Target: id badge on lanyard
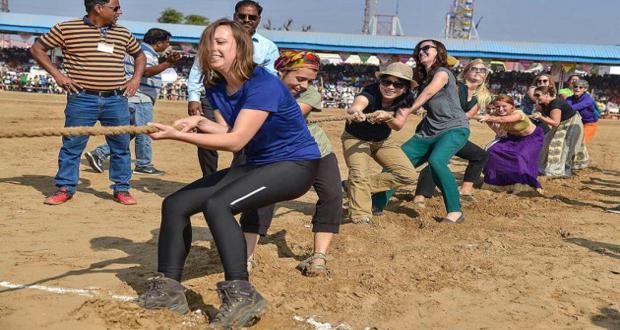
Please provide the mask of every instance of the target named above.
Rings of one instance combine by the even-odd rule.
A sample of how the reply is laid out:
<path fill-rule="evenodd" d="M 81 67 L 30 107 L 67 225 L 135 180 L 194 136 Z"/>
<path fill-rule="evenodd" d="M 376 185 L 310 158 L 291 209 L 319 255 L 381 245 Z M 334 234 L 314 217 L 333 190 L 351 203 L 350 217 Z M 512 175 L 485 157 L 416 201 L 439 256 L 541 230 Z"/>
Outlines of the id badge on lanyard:
<path fill-rule="evenodd" d="M 97 46 L 97 51 L 113 54 L 114 52 L 114 44 L 110 44 L 105 42 L 99 42 Z"/>
<path fill-rule="evenodd" d="M 108 43 L 106 42 L 107 34 L 107 29 L 100 29 L 100 34 L 101 39 L 99 43 L 97 45 L 97 51 L 113 54 L 114 52 L 114 43 Z"/>

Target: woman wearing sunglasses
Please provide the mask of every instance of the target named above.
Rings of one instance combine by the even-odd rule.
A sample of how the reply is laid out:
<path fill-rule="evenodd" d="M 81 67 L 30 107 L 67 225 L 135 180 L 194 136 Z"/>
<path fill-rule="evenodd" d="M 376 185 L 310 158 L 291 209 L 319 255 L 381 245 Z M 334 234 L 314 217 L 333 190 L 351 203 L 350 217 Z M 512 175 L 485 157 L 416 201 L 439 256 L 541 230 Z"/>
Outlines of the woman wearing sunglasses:
<path fill-rule="evenodd" d="M 300 263 L 297 267 L 305 276 L 329 276 L 329 271 L 327 267 L 327 250 L 334 235 L 338 233 L 342 217 L 342 195 L 340 171 L 338 166 L 338 162 L 328 137 L 318 124 L 308 124 L 308 128 L 319 148 L 321 155 L 316 176 L 313 185 L 318 198 L 312 220 L 314 236 L 314 247 L 312 255 Z M 275 69 L 279 72 L 280 78 L 284 84 L 296 99 L 306 119 L 310 116 L 311 111 L 321 111 L 322 107 L 321 96 L 315 87 L 310 84 L 317 78 L 320 65 L 320 59 L 314 52 L 306 51 L 284 51 L 275 62 Z M 255 267 L 254 252 L 260 235 L 266 235 L 272 220 L 274 207 L 268 207 L 260 210 L 243 213 L 241 217 L 241 226 L 246 239 L 248 252 L 248 269 Z"/>
<path fill-rule="evenodd" d="M 464 219 L 459 198 L 459 193 L 454 175 L 448 167 L 448 160 L 465 145 L 469 136 L 469 125 L 467 116 L 461 107 L 455 77 L 448 68 L 447 61 L 447 53 L 445 47 L 441 42 L 434 40 L 424 40 L 416 45 L 413 56 L 416 62 L 414 78 L 419 84 L 420 93 L 411 107 L 400 109 L 393 118 L 388 119 L 388 125 L 392 128 L 398 130 L 404 126 L 407 116 L 413 112 L 417 112 L 423 106 L 427 110 L 427 114 L 417 127 L 415 135 L 401 146 L 403 150 L 413 165 L 417 167 L 428 162 L 433 177 L 442 192 L 447 213 L 441 222 L 448 223 L 461 223 Z M 392 190 L 373 195 L 373 207 L 378 210 L 383 210 L 394 191 Z"/>
<path fill-rule="evenodd" d="M 531 115 L 535 112 L 536 100 L 534 96 L 534 92 L 535 88 L 543 86 L 551 86 L 555 89 L 555 83 L 553 79 L 550 75 L 546 74 L 540 74 L 535 76 L 532 82 L 528 88 L 526 95 L 523 99 L 522 104 L 522 108 L 523 112 L 527 115 Z"/>
<path fill-rule="evenodd" d="M 598 127 L 599 113 L 594 100 L 587 91 L 589 87 L 588 81 L 581 79 L 572 84 L 573 88 L 573 94 L 566 99 L 566 101 L 574 110 L 578 111 L 581 116 L 584 128 L 584 141 L 586 145 L 592 140 Z"/>
<path fill-rule="evenodd" d="M 413 71 L 408 65 L 399 62 L 388 65 L 386 69 L 374 74 L 379 81 L 364 88 L 360 94 L 356 96 L 348 113 L 353 116 L 353 120 L 346 124 L 342 137 L 343 151 L 346 163 L 349 169 L 349 175 L 347 187 L 349 214 L 350 220 L 355 223 L 366 224 L 371 223 L 372 213 L 371 193 L 383 191 L 415 182 L 415 170 L 398 144 L 391 137 L 392 128 L 382 118 L 379 123 L 374 121 L 375 113 L 380 110 L 388 118 L 393 118 L 393 113 L 400 108 L 406 108 L 411 106 L 413 102 L 413 96 L 410 85 L 412 81 Z M 370 176 L 369 160 L 373 160 L 390 171 Z M 368 116 L 373 118 L 372 122 L 366 121 Z"/>
<path fill-rule="evenodd" d="M 540 158 L 539 170 L 542 175 L 551 176 L 568 176 L 572 175 L 572 170 L 577 169 L 581 169 L 587 167 L 589 159 L 583 140 L 583 126 L 580 114 L 576 111 L 567 103 L 556 96 L 555 88 L 551 86 L 541 86 L 534 89 L 534 95 L 540 108 L 540 112 L 537 112 L 532 116 L 552 128 L 545 135 L 543 148 Z"/>
<path fill-rule="evenodd" d="M 488 76 L 488 69 L 481 59 L 475 59 L 466 65 L 458 77 L 457 85 L 459 89 L 460 104 L 463 110 L 470 119 L 478 113 L 480 109 L 485 109 L 491 100 L 491 94 L 486 85 L 486 80 Z M 465 171 L 462 186 L 460 190 L 460 195 L 461 201 L 473 202 L 474 185 L 479 179 L 488 158 L 487 151 L 472 142 L 468 141 L 455 155 L 469 162 Z M 436 186 L 430 169 L 427 165 L 420 173 L 414 199 L 414 203 L 419 207 L 424 207 L 426 198 L 431 198 L 435 191 Z"/>

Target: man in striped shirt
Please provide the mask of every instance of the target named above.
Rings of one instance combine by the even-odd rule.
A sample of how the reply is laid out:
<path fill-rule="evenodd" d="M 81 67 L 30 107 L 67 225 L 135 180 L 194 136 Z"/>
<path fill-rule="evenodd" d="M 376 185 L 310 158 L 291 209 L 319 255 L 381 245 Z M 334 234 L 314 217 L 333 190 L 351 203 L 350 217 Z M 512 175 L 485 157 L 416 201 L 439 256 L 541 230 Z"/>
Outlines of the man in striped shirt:
<path fill-rule="evenodd" d="M 118 18 L 122 13 L 119 0 L 84 0 L 87 15 L 82 18 L 59 23 L 35 42 L 31 49 L 31 53 L 34 59 L 53 76 L 58 85 L 68 92 L 65 114 L 65 127 L 80 126 L 94 126 L 98 120 L 104 126 L 114 126 L 129 125 L 130 121 L 127 97 L 133 96 L 138 89 L 145 65 L 145 57 L 133 35 L 125 28 L 116 24 Z M 88 141 L 88 135 L 75 137 L 63 137 L 58 163 L 59 167 L 55 180 L 58 191 L 45 199 L 45 203 L 51 205 L 61 204 L 71 199 L 76 190 L 79 174 L 79 165 L 80 157 Z M 131 161 L 129 147 L 129 135 L 106 135 L 106 140 L 111 150 L 110 171 L 114 200 L 126 205 L 136 204 L 136 200 L 130 195 Z M 66 75 L 62 74 L 52 63 L 46 52 L 57 47 L 62 47 Z M 135 59 L 135 71 L 133 77 L 126 81 L 123 60 L 126 53 Z"/>
<path fill-rule="evenodd" d="M 159 54 L 169 48 L 171 34 L 167 31 L 157 28 L 152 28 L 146 32 L 141 47 L 146 57 L 146 66 L 139 89 L 134 96 L 129 98 L 129 109 L 132 125 L 141 126 L 145 125 L 153 120 L 153 106 L 158 98 L 161 87 L 161 72 L 171 67 L 180 60 L 181 54 L 176 52 L 169 54 L 164 62 L 159 63 Z M 145 134 L 137 134 L 135 138 L 135 154 L 136 160 L 134 174 L 163 175 L 164 171 L 156 169 L 152 162 L 151 138 Z M 103 144 L 91 151 L 84 154 L 93 170 L 100 173 L 104 172 L 103 163 L 110 155 L 110 148 L 107 144 Z M 125 55 L 125 69 L 127 77 L 131 78 L 134 74 L 134 62 L 133 57 Z"/>

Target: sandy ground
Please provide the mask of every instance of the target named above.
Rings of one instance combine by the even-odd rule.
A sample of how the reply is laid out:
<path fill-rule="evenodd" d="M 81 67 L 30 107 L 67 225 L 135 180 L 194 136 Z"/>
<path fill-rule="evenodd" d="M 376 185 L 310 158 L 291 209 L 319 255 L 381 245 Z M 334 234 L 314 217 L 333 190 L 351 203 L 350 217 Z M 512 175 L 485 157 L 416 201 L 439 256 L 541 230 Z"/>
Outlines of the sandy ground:
<path fill-rule="evenodd" d="M 426 209 L 414 209 L 410 186 L 400 191 L 383 216 L 372 225 L 344 223 L 330 253 L 333 278 L 304 278 L 293 267 L 311 251 L 310 219 L 317 196 L 312 191 L 298 200 L 280 203 L 270 235 L 261 240 L 258 250 L 259 267 L 251 279 L 270 303 L 268 311 L 256 329 L 314 328 L 323 323 L 324 328 L 383 329 L 440 328 L 479 329 L 620 328 L 620 216 L 603 212 L 604 208 L 620 205 L 620 121 L 603 121 L 590 150 L 593 166 L 568 179 L 542 179 L 545 196 L 518 196 L 481 190 L 476 193 L 476 204 L 464 208 L 467 219 L 462 225 L 448 226 L 436 223 L 434 217 L 444 214 L 441 197 L 434 198 Z M 192 315 L 178 316 L 168 312 L 145 311 L 113 295 L 134 297 L 145 291 L 145 280 L 156 268 L 156 247 L 162 198 L 200 176 L 194 146 L 168 141 L 154 142 L 154 163 L 168 174 L 161 177 L 134 176 L 131 182 L 139 205 L 126 207 L 112 201 L 107 174 L 95 173 L 82 161 L 79 188 L 73 200 L 61 206 L 45 206 L 42 198 L 53 192 L 60 137 L 0 140 L 0 329 L 204 328 L 218 303 L 214 286 L 223 276 L 217 253 L 202 215 L 192 218 L 195 241 L 186 266 L 183 283 L 188 287 Z M 8 130 L 63 126 L 64 97 L 0 92 L 2 128 Z M 166 123 L 186 114 L 185 102 L 160 102 L 156 107 L 156 119 Z M 334 145 L 344 178 L 346 174 L 339 138 L 344 124 L 334 121 L 323 125 Z M 478 123 L 472 123 L 472 140 L 484 146 L 492 137 L 491 131 Z M 413 118 L 405 130 L 396 134 L 402 141 L 409 137 L 419 118 Z M 88 144 L 89 150 L 104 140 L 94 136 Z M 453 167 L 462 176 L 463 163 L 455 159 Z M 229 153 L 220 158 L 223 166 L 230 161 Z M 328 110 L 323 115 L 341 114 L 340 110 Z M 13 285 L 27 285 L 35 288 L 9 288 Z"/>

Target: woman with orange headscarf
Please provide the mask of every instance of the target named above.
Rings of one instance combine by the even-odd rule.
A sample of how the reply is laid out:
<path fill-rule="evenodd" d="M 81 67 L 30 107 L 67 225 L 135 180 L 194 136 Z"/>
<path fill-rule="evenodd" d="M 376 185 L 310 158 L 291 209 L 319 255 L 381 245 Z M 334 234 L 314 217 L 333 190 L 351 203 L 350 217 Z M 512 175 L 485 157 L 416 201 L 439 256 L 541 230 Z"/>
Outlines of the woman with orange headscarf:
<path fill-rule="evenodd" d="M 316 204 L 315 211 L 312 221 L 314 236 L 314 247 L 312 255 L 297 266 L 304 276 L 326 276 L 330 274 L 326 265 L 327 259 L 326 253 L 334 234 L 338 233 L 342 215 L 342 190 L 340 185 L 341 179 L 337 160 L 328 137 L 317 124 L 308 124 L 308 129 L 318 145 L 321 155 L 316 176 L 313 185 L 319 199 Z M 321 59 L 313 52 L 307 51 L 284 51 L 275 62 L 275 68 L 278 72 L 281 80 L 295 98 L 303 114 L 307 119 L 313 111 L 322 111 L 321 95 L 311 83 L 317 78 Z M 247 244 L 248 264 L 248 270 L 256 266 L 254 251 L 257 244 L 259 235 L 265 236 L 273 218 L 273 206 L 252 212 L 244 213 L 241 218 L 241 224 Z"/>

